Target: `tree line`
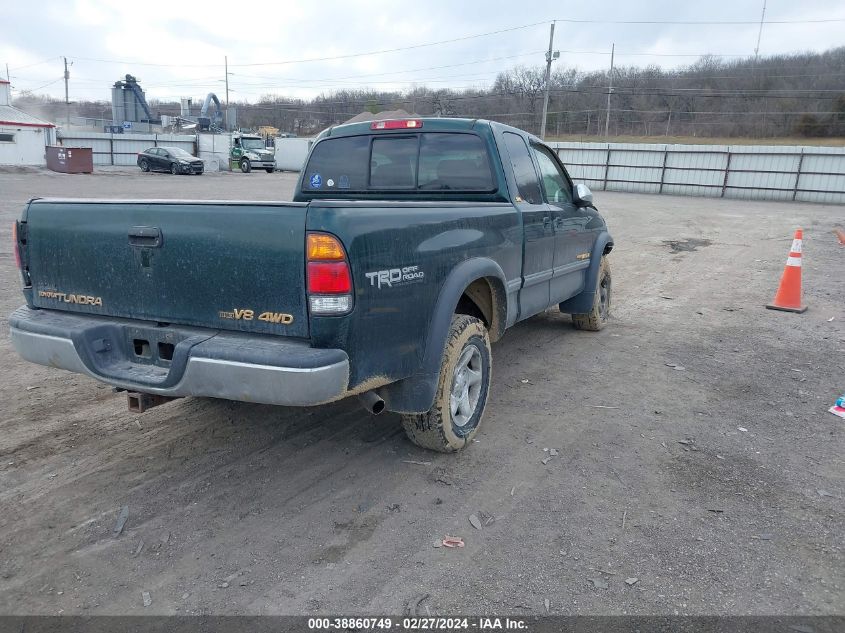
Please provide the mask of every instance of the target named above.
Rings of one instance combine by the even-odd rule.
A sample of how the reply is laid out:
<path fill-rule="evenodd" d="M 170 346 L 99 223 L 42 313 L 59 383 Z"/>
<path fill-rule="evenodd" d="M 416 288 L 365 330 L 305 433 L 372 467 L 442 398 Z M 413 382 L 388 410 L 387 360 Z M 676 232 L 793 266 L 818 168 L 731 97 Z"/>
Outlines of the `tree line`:
<path fill-rule="evenodd" d="M 730 137 L 845 137 L 845 46 L 818 53 L 811 52 L 732 60 L 706 56 L 687 66 L 670 70 L 655 66 L 618 66 L 613 70 L 585 72 L 557 61 L 549 82 L 550 95 L 546 130 L 548 138 L 576 135 L 594 137 L 607 135 Z M 368 89 L 338 90 L 309 99 L 293 99 L 277 94 L 265 94 L 255 103 L 236 103 L 239 127 L 247 130 L 269 125 L 285 133 L 307 136 L 366 111 L 402 110 L 423 116 L 490 118 L 539 134 L 545 85 L 545 67 L 518 66 L 500 72 L 490 87 L 465 89 L 436 89 L 422 85 L 400 92 Z M 14 101 L 17 107 L 38 106 L 41 115 L 55 109 L 53 120 L 64 120 L 64 103 L 25 94 Z M 81 102 L 73 105 L 77 116 L 99 117 L 110 111 L 109 102 Z M 178 115 L 179 103 L 150 100 L 151 107 L 161 115 Z M 610 113 L 606 110 L 610 91 Z"/>

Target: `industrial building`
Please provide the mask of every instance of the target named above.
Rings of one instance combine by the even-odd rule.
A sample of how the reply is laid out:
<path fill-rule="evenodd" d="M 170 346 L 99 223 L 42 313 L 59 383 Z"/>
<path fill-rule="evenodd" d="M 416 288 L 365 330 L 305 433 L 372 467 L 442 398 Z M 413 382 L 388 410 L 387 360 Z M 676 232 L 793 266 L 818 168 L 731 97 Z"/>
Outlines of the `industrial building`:
<path fill-rule="evenodd" d="M 45 147 L 56 142 L 56 130 L 55 125 L 32 116 L 12 106 L 10 86 L 8 81 L 0 80 L 0 165 L 27 165 L 42 166 L 46 164 L 46 152 Z"/>
<path fill-rule="evenodd" d="M 152 131 L 151 125 L 161 125 L 161 120 L 153 115 L 146 100 L 145 94 L 134 76 L 127 74 L 124 79 L 116 81 L 112 88 L 112 112 L 113 126 L 127 131 L 146 132 Z"/>

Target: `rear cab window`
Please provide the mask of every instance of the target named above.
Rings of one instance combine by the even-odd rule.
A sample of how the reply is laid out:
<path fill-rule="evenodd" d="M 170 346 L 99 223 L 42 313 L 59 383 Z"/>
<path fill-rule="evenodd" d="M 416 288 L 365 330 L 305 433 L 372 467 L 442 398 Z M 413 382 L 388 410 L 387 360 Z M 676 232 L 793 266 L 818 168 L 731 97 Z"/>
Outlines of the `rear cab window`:
<path fill-rule="evenodd" d="M 314 149 L 304 173 L 301 192 L 309 194 L 318 192 L 327 193 L 395 191 L 416 192 L 453 192 L 486 193 L 496 191 L 497 187 L 487 146 L 481 138 L 474 133 L 426 132 L 414 134 L 367 135 L 322 140 Z"/>

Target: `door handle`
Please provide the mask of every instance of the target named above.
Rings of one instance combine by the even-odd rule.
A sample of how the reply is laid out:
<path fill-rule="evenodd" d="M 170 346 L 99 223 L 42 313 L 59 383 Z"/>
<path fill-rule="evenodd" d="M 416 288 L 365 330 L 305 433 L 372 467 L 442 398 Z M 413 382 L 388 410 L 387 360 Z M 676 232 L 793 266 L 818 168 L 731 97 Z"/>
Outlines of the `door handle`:
<path fill-rule="evenodd" d="M 162 243 L 162 233 L 159 227 L 151 227 L 137 226 L 130 229 L 128 235 L 129 245 L 136 247 L 161 247 Z"/>

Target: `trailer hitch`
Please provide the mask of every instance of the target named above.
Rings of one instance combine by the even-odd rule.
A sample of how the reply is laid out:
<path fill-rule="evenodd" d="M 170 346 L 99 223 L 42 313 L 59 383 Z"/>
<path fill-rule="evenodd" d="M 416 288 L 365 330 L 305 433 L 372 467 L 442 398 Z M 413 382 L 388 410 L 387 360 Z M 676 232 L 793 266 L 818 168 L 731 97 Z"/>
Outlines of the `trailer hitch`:
<path fill-rule="evenodd" d="M 141 392 L 135 392 L 127 391 L 127 402 L 129 411 L 137 413 L 142 413 L 149 409 L 167 403 L 177 398 Z"/>

